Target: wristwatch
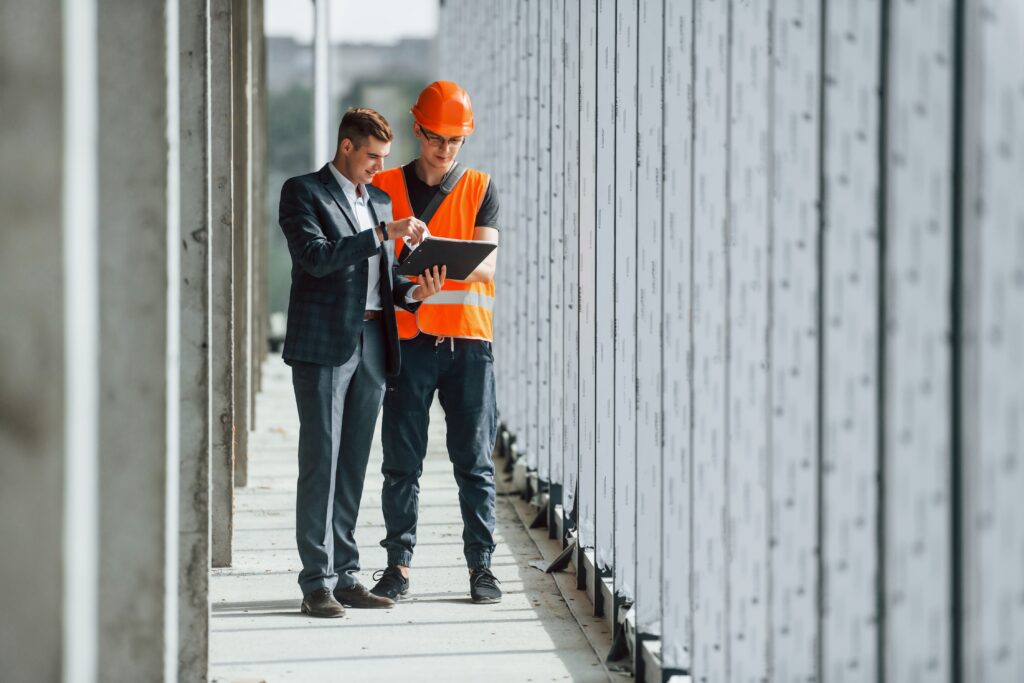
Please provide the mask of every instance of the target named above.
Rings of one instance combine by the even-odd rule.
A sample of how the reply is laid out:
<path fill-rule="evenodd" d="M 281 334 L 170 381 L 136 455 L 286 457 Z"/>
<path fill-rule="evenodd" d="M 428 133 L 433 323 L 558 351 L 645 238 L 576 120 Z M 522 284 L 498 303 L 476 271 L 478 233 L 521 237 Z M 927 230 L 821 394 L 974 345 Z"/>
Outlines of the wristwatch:
<path fill-rule="evenodd" d="M 389 241 L 389 237 L 387 228 L 387 224 L 383 221 L 378 223 L 378 227 L 381 231 L 383 237 L 383 241 L 385 242 Z"/>

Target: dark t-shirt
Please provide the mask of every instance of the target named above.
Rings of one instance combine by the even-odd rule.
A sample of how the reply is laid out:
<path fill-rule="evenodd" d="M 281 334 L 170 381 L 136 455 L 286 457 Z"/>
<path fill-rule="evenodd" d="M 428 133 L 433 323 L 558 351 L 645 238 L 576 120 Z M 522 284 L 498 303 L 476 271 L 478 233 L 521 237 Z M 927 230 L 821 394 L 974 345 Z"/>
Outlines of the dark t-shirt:
<path fill-rule="evenodd" d="M 403 167 L 405 182 L 413 212 L 417 217 L 421 216 L 439 189 L 439 185 L 432 186 L 425 183 L 415 174 L 414 164 L 410 163 Z M 499 207 L 497 196 L 494 186 L 493 179 L 491 179 L 477 213 L 474 227 L 489 227 L 498 229 Z"/>

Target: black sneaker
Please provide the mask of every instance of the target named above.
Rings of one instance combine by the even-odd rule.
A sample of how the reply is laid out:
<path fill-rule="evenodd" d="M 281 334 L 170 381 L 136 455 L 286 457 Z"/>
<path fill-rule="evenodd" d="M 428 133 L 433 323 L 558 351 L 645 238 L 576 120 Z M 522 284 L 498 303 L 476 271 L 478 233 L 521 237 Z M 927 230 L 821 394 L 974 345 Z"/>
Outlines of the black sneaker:
<path fill-rule="evenodd" d="M 477 604 L 496 603 L 501 601 L 502 593 L 496 584 L 500 582 L 488 567 L 481 567 L 472 570 L 470 576 L 470 586 L 472 601 Z"/>
<path fill-rule="evenodd" d="M 397 566 L 389 566 L 385 569 L 376 571 L 373 575 L 373 580 L 377 581 L 376 585 L 372 588 L 370 592 L 375 595 L 397 601 L 408 593 L 410 583 L 409 579 L 403 576 L 400 570 Z"/>

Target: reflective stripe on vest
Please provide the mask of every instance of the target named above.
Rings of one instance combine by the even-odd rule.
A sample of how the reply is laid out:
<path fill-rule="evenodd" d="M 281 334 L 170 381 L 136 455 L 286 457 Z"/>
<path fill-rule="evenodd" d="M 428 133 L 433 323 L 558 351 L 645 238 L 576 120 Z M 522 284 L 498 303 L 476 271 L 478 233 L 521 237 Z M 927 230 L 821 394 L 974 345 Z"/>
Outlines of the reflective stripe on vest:
<path fill-rule="evenodd" d="M 409 339 L 422 332 L 437 336 L 493 340 L 494 282 L 470 283 L 448 280 L 442 290 L 420 305 L 415 315 L 403 310 L 396 310 L 399 337 Z M 428 225 L 431 235 L 459 239 L 473 239 L 475 232 L 475 218 L 489 183 L 489 175 L 468 168 L 463 176 L 438 207 Z M 397 220 L 413 215 L 402 167 L 398 167 L 376 174 L 373 184 L 388 193 L 392 200 L 393 218 Z M 400 241 L 396 245 L 396 255 L 400 255 L 405 246 Z"/>
<path fill-rule="evenodd" d="M 431 305 L 470 305 L 480 307 L 492 312 L 494 305 L 494 298 L 477 292 L 469 291 L 444 290 L 432 296 L 429 300 Z"/>

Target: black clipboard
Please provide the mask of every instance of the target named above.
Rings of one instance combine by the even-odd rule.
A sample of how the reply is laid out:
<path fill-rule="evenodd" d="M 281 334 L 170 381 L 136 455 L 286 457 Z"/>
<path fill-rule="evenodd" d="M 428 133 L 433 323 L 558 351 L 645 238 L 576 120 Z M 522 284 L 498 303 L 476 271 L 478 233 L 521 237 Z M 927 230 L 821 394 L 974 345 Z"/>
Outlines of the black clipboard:
<path fill-rule="evenodd" d="M 417 276 L 435 265 L 439 267 L 443 265 L 447 267 L 446 278 L 456 280 L 465 280 L 477 267 L 497 246 L 496 242 L 484 240 L 462 240 L 430 236 L 417 246 L 397 267 L 397 274 L 405 276 Z M 404 248 L 408 251 L 408 245 Z"/>

